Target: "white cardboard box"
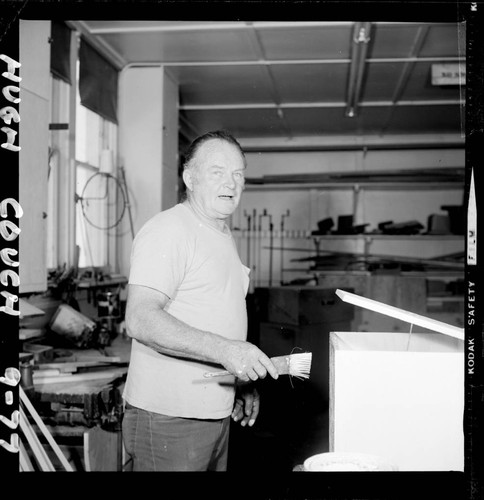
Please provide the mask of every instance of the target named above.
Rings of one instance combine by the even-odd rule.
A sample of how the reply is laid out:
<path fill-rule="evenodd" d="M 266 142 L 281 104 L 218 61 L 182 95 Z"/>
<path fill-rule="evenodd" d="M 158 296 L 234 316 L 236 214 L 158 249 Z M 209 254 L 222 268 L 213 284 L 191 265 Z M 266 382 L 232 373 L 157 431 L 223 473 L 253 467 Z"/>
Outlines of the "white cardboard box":
<path fill-rule="evenodd" d="M 355 332 L 330 332 L 330 421 L 329 452 L 365 453 L 380 456 L 396 466 L 399 471 L 464 471 L 464 344 L 459 333 L 455 336 L 437 333 Z"/>

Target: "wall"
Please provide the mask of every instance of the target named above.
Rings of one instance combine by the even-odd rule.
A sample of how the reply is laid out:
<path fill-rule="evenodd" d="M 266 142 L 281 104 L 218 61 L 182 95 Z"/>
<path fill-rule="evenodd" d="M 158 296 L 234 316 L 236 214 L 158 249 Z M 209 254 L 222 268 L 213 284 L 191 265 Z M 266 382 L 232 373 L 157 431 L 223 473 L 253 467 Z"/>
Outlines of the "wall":
<path fill-rule="evenodd" d="M 360 151 L 337 152 L 247 153 L 248 166 L 246 176 L 255 178 L 267 175 L 307 173 L 367 171 L 384 171 L 420 168 L 448 168 L 464 166 L 464 150 L 443 149 L 436 150 L 369 151 L 365 154 Z M 301 230 L 310 230 L 317 229 L 316 222 L 324 217 L 334 217 L 340 214 L 353 213 L 353 191 L 346 189 L 333 191 L 321 190 L 314 194 L 317 203 L 310 205 L 311 189 L 303 190 L 265 191 L 263 196 L 257 191 L 252 191 L 248 185 L 239 208 L 233 219 L 233 224 L 240 227 L 245 227 L 243 211 L 250 211 L 254 208 L 261 210 L 265 207 L 278 222 L 283 213 L 292 206 L 296 209 L 287 220 L 286 229 Z M 415 217 L 425 222 L 429 212 L 440 211 L 440 204 L 443 199 L 446 204 L 463 203 L 461 190 L 456 190 L 448 197 L 449 193 L 432 189 L 433 199 L 419 199 L 420 203 L 414 203 L 408 189 L 403 189 L 395 199 L 394 191 L 368 191 L 362 201 L 363 209 L 359 214 L 360 220 L 356 223 L 374 222 L 370 229 L 374 229 L 385 206 L 385 217 L 406 219 Z M 378 200 L 384 199 L 385 193 L 391 195 L 391 204 L 385 199 L 380 205 Z"/>
<path fill-rule="evenodd" d="M 177 156 L 178 116 L 177 109 L 178 101 L 176 84 L 162 67 L 128 67 L 121 72 L 119 80 L 119 163 L 125 170 L 134 235 L 138 232 L 144 222 L 159 211 L 175 204 L 177 197 Z M 129 213 L 123 219 L 118 232 L 118 267 L 121 274 L 129 276 L 129 259 L 132 241 Z"/>
<path fill-rule="evenodd" d="M 168 72 L 164 72 L 163 87 L 163 100 L 162 113 L 163 113 L 162 134 L 162 210 L 166 209 L 176 204 L 178 200 L 178 165 L 179 161 L 178 150 L 178 130 L 179 126 L 178 107 L 178 83 L 170 76 Z"/>
<path fill-rule="evenodd" d="M 280 283 L 281 277 L 289 279 L 307 275 L 306 271 L 311 263 L 305 262 L 291 262 L 291 259 L 308 257 L 316 252 L 315 242 L 308 235 L 317 228 L 317 221 L 332 217 L 336 228 L 339 215 L 354 215 L 356 224 L 368 223 L 366 230 L 371 231 L 377 228 L 379 222 L 392 220 L 396 223 L 417 220 L 426 228 L 429 214 L 446 214 L 441 208 L 442 205 L 461 205 L 463 201 L 463 188 L 442 189 L 432 188 L 424 189 L 362 189 L 356 194 L 351 188 L 331 189 L 301 189 L 265 190 L 252 189 L 248 184 L 239 208 L 232 218 L 232 222 L 242 260 L 253 268 L 252 277 L 257 287 Z M 402 169 L 464 167 L 464 149 L 443 149 L 436 150 L 343 151 L 339 152 L 287 152 L 247 153 L 248 166 L 246 177 L 260 177 L 264 175 L 345 171 L 384 171 Z M 334 251 L 363 252 L 366 244 L 373 253 L 427 258 L 464 250 L 464 240 L 443 237 L 433 239 L 382 241 L 377 240 L 366 242 L 364 238 L 345 238 L 323 241 L 323 247 Z M 256 226 L 262 225 L 262 237 L 256 240 L 258 234 L 246 235 L 249 215 L 253 226 L 255 209 Z M 271 246 L 269 227 L 270 217 L 260 217 L 264 210 L 271 216 L 274 230 Z M 282 246 L 292 248 L 301 248 L 305 251 L 279 251 Z M 284 232 L 281 240 L 281 222 L 288 209 L 291 214 L 284 218 Z M 288 273 L 281 271 L 281 262 L 283 268 L 295 270 Z M 271 254 L 269 246 L 276 247 Z M 268 269 L 272 261 L 272 272 Z"/>
<path fill-rule="evenodd" d="M 425 190 L 394 189 L 390 190 L 362 189 L 356 194 L 351 188 L 333 189 L 317 189 L 253 190 L 248 186 L 238 209 L 232 218 L 231 223 L 242 260 L 252 268 L 252 286 L 265 286 L 301 276 L 307 276 L 308 262 L 293 262 L 293 259 L 306 257 L 316 250 L 314 241 L 308 237 L 320 219 L 333 218 L 336 225 L 339 215 L 353 214 L 357 223 L 368 223 L 367 232 L 375 229 L 380 221 L 390 220 L 401 222 L 416 220 L 426 227 L 430 214 L 444 214 L 441 205 L 461 205 L 463 200 L 463 191 L 459 188 L 441 190 L 432 188 Z M 150 216 L 175 204 L 178 196 L 178 109 L 178 88 L 175 80 L 161 67 L 131 67 L 122 72 L 120 80 L 120 164 L 125 167 L 135 234 Z M 247 177 L 279 174 L 354 171 L 425 168 L 448 168 L 464 166 L 464 149 L 436 149 L 368 150 L 313 152 L 281 152 L 247 153 L 248 166 Z M 361 238 L 345 238 L 323 242 L 328 250 L 362 253 L 366 249 L 379 253 L 427 258 L 463 250 L 463 239 L 449 238 L 430 240 L 365 241 Z M 119 272 L 129 275 L 129 257 L 132 239 L 128 218 L 124 218 L 119 235 Z M 253 215 L 251 224 L 262 227 L 262 237 L 256 240 L 255 232 L 247 238 L 248 215 Z M 302 252 L 292 250 L 281 252 L 280 247 L 303 248 Z M 284 232 L 281 232 L 282 215 L 291 212 L 284 220 Z M 271 240 L 269 229 L 269 221 L 274 227 Z M 268 216 L 260 217 L 265 209 Z M 288 274 L 281 269 L 292 269 Z"/>
<path fill-rule="evenodd" d="M 50 46 L 48 42 L 50 35 L 50 21 L 29 21 L 21 20 L 19 42 L 21 67 L 19 73 L 21 77 L 19 112 L 21 119 L 19 126 L 19 144 L 22 148 L 19 153 L 19 201 L 24 214 L 19 221 L 21 232 L 19 239 L 20 283 L 19 293 L 27 293 L 47 290 L 46 233 L 48 156 L 50 104 L 51 93 L 49 76 L 50 66 Z"/>

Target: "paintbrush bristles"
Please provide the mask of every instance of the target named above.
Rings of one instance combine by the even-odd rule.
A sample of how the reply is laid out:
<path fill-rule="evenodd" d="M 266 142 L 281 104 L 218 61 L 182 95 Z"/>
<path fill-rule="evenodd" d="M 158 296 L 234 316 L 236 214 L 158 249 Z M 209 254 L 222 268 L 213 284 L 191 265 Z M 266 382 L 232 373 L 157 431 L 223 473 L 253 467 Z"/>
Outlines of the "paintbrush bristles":
<path fill-rule="evenodd" d="M 311 365 L 312 359 L 312 353 L 308 352 L 304 353 L 293 354 L 289 356 L 289 375 L 302 378 L 308 379 L 310 374 Z"/>

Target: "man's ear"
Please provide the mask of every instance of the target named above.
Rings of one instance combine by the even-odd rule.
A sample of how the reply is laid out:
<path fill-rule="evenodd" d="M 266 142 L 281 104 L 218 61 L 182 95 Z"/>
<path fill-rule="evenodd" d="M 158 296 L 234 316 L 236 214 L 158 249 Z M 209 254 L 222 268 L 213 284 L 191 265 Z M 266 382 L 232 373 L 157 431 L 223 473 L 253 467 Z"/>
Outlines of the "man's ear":
<path fill-rule="evenodd" d="M 190 170 L 184 170 L 182 174 L 182 177 L 185 184 L 188 190 L 193 190 L 193 178 L 192 174 Z"/>

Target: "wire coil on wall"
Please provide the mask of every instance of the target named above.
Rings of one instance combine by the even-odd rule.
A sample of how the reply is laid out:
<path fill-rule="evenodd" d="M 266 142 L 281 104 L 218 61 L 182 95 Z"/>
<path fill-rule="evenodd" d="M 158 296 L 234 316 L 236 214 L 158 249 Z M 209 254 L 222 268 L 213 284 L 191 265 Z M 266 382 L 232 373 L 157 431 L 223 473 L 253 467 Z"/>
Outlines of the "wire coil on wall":
<path fill-rule="evenodd" d="M 80 196 L 78 196 L 81 206 L 83 216 L 90 225 L 98 229 L 107 230 L 114 228 L 119 224 L 124 216 L 127 205 L 126 195 L 122 185 L 116 177 L 108 173 L 102 172 L 96 172 L 87 181 Z M 104 215 L 106 222 L 101 223 Z M 118 213 L 118 207 L 121 207 L 119 214 Z"/>

